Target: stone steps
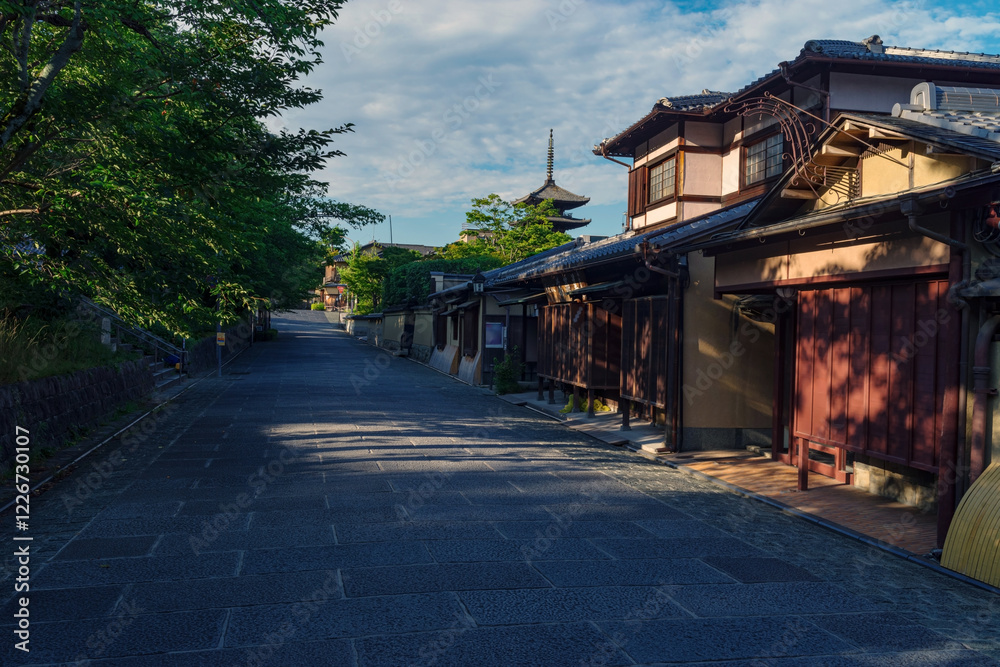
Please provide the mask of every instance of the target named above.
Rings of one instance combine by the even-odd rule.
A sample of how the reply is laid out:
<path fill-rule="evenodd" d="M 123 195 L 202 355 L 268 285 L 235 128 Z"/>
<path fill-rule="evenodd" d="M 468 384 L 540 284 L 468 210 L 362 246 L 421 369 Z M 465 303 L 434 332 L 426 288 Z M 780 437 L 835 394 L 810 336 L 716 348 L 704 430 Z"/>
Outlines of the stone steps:
<path fill-rule="evenodd" d="M 147 355 L 145 358 L 152 372 L 154 383 L 154 391 L 163 391 L 181 383 L 184 380 L 182 374 L 173 366 L 166 365 L 162 362 L 156 362 L 153 356 Z"/>

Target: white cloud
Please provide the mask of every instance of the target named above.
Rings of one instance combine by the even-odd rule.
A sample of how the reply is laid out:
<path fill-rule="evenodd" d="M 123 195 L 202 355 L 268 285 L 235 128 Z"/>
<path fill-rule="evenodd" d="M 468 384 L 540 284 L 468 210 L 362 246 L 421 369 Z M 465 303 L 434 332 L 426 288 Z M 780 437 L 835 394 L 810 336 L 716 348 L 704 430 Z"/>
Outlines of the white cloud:
<path fill-rule="evenodd" d="M 624 208 L 626 170 L 591 154 L 592 146 L 644 116 L 659 97 L 713 90 L 735 90 L 796 56 L 808 38 L 860 39 L 877 32 L 889 44 L 969 51 L 1000 52 L 998 16 L 959 15 L 947 1 L 929 2 L 866 0 L 767 0 L 721 4 L 708 11 L 684 12 L 673 3 L 638 0 L 421 0 L 356 0 L 345 5 L 338 23 L 326 33 L 325 64 L 304 82 L 325 91 L 323 103 L 285 116 L 288 126 L 331 127 L 347 121 L 356 123 L 356 133 L 339 138 L 336 146 L 349 154 L 331 161 L 321 177 L 330 182 L 331 196 L 392 213 L 397 229 L 406 229 L 406 219 L 437 220 L 395 240 L 441 244 L 455 238 L 470 199 L 493 192 L 512 198 L 525 194 L 543 182 L 548 129 L 555 128 L 557 183 L 593 201 L 578 213 L 595 219 L 587 233 L 615 233 L 621 219 L 600 220 L 587 211 L 597 205 Z"/>

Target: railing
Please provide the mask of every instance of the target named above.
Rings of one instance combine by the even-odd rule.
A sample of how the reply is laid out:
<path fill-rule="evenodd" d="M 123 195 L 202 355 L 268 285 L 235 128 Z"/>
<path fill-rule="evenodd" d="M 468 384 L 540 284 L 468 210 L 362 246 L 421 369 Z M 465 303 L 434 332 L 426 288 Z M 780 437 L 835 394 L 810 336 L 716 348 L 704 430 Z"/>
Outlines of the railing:
<path fill-rule="evenodd" d="M 166 341 L 152 333 L 141 328 L 127 323 L 113 311 L 103 306 L 97 304 L 88 298 L 81 296 L 81 304 L 109 322 L 110 328 L 106 329 L 102 322 L 102 333 L 110 336 L 113 329 L 115 339 L 120 342 L 134 344 L 153 354 L 156 363 L 160 363 L 169 356 L 176 356 L 180 361 L 180 371 L 183 375 L 187 369 L 187 361 L 186 350 Z"/>

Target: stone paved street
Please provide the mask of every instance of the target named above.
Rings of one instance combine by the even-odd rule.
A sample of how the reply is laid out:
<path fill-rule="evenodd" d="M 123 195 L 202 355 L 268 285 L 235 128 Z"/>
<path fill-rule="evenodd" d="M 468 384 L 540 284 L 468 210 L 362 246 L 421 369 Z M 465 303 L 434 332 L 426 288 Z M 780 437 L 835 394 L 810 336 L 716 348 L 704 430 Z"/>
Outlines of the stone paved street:
<path fill-rule="evenodd" d="M 750 665 L 987 665 L 1000 657 L 1000 598 L 681 473 L 603 444 L 405 359 L 395 359 L 332 328 L 320 313 L 296 313 L 275 320 L 280 340 L 256 346 L 229 365 L 222 379 L 208 378 L 186 392 L 138 433 L 105 446 L 49 492 L 32 500 L 31 654 L 13 649 L 13 559 L 5 558 L 2 664 L 175 665 L 621 665 L 667 663 Z M 12 552 L 13 516 L 2 517 L 4 551 Z"/>

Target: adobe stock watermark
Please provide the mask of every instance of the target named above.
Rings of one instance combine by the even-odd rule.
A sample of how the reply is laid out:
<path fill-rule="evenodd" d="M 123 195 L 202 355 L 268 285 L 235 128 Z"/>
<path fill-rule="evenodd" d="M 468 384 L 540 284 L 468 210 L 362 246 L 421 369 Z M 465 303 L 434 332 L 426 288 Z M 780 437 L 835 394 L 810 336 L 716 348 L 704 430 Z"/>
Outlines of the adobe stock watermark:
<path fill-rule="evenodd" d="M 202 522 L 200 535 L 189 535 L 188 539 L 189 545 L 194 555 L 199 555 L 206 549 L 245 512 L 246 512 L 268 487 L 285 474 L 287 465 L 297 460 L 300 455 L 286 445 L 277 456 L 248 477 L 245 484 L 252 490 L 238 494 L 231 502 L 219 504 L 218 511 L 209 519 Z"/>
<path fill-rule="evenodd" d="M 87 652 L 78 654 L 72 664 L 78 667 L 87 667 L 94 659 L 98 659 L 105 655 L 118 638 L 124 633 L 126 629 L 134 623 L 137 617 L 147 610 L 127 600 L 124 600 L 114 618 L 105 626 L 89 635 L 85 641 Z"/>
<path fill-rule="evenodd" d="M 102 488 L 106 482 L 125 464 L 128 455 L 136 452 L 138 448 L 159 430 L 163 422 L 171 417 L 178 409 L 174 403 L 168 403 L 148 418 L 126 430 L 119 438 L 120 447 L 111 452 L 100 462 L 90 461 L 90 469 L 82 471 L 74 476 L 76 482 L 73 489 L 63 493 L 61 499 L 68 519 L 78 507 L 80 507 Z"/>
<path fill-rule="evenodd" d="M 432 639 L 422 644 L 417 653 L 419 661 L 410 663 L 411 667 L 427 665 L 428 667 L 436 664 L 441 656 L 448 652 L 465 632 L 474 627 L 474 622 L 467 614 L 457 611 L 453 613 L 454 619 L 448 628 L 443 630 Z"/>
<path fill-rule="evenodd" d="M 704 56 L 706 51 L 713 48 L 712 42 L 723 35 L 731 22 L 736 16 L 735 11 L 730 8 L 724 8 L 712 13 L 712 21 L 710 25 L 704 27 L 694 35 L 685 44 L 676 45 L 673 54 L 673 59 L 675 66 L 678 70 L 683 70 L 687 67 L 697 62 Z"/>
<path fill-rule="evenodd" d="M 391 24 L 396 16 L 404 10 L 403 3 L 399 0 L 390 0 L 383 9 L 374 9 L 370 11 L 371 20 L 367 21 L 364 25 L 355 27 L 353 38 L 350 42 L 340 42 L 340 48 L 345 60 L 348 64 L 382 34 L 383 30 Z"/>
<path fill-rule="evenodd" d="M 745 355 L 749 350 L 748 345 L 753 345 L 759 340 L 762 334 L 761 328 L 751 321 L 746 321 L 741 326 L 739 332 L 740 336 L 734 338 L 728 347 L 719 357 L 708 364 L 698 369 L 693 382 L 684 384 L 682 391 L 689 406 L 693 405 L 694 401 L 703 396 L 735 365 L 736 361 Z M 794 300 L 777 297 L 774 306 L 766 310 L 762 320 L 767 323 L 774 324 L 780 316 L 792 310 L 795 304 Z"/>
<path fill-rule="evenodd" d="M 551 31 L 555 32 L 562 24 L 566 23 L 573 14 L 584 4 L 585 0 L 561 0 L 558 4 L 555 9 L 546 9 L 544 14 Z"/>
<path fill-rule="evenodd" d="M 596 652 L 589 659 L 581 660 L 577 663 L 583 667 L 599 667 L 612 663 L 617 664 L 620 653 L 619 647 L 623 648 L 643 631 L 643 626 L 639 622 L 659 618 L 664 610 L 670 610 L 673 606 L 673 601 L 671 595 L 677 588 L 676 584 L 661 581 L 655 589 L 636 607 L 630 610 L 623 618 L 625 628 L 607 633 L 610 639 L 599 644 Z"/>
<path fill-rule="evenodd" d="M 440 124 L 432 130 L 429 136 L 423 139 L 414 140 L 412 149 L 390 170 L 381 172 L 382 177 L 389 189 L 395 191 L 403 181 L 411 176 L 438 152 L 440 145 L 449 134 L 458 130 L 482 105 L 502 84 L 494 79 L 494 74 L 490 73 L 479 77 L 472 93 L 455 103 L 442 114 Z"/>
<path fill-rule="evenodd" d="M 914 333 L 903 338 L 900 348 L 892 352 L 891 358 L 897 365 L 910 362 L 917 356 L 918 351 L 936 340 L 944 325 L 951 321 L 951 313 L 945 308 L 939 308 L 933 318 L 922 319 L 917 324 Z"/>
<path fill-rule="evenodd" d="M 426 480 L 415 488 L 409 488 L 406 503 L 398 503 L 394 505 L 393 510 L 400 523 L 406 523 L 414 520 L 416 513 L 435 497 L 444 486 L 452 474 L 440 470 L 423 474 Z"/>
<path fill-rule="evenodd" d="M 249 667 L 260 667 L 271 664 L 277 650 L 298 634 L 299 630 L 308 623 L 327 601 L 340 597 L 341 586 L 337 570 L 332 570 L 321 585 L 304 598 L 292 605 L 289 611 L 289 616 L 279 623 L 276 621 L 272 631 L 261 636 L 262 644 L 247 649 L 245 665 Z"/>
<path fill-rule="evenodd" d="M 392 364 L 395 358 L 392 354 L 381 349 L 374 357 L 365 360 L 363 370 L 359 373 L 352 373 L 348 379 L 357 396 L 361 396 L 363 390 L 376 381 Z M 408 336 L 407 343 L 412 346 L 413 341 L 417 336 L 426 332 L 431 326 L 425 318 L 417 318 L 414 323 L 414 329 L 413 334 Z"/>

